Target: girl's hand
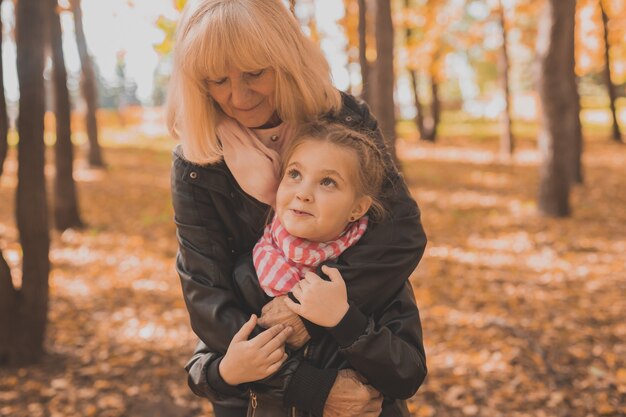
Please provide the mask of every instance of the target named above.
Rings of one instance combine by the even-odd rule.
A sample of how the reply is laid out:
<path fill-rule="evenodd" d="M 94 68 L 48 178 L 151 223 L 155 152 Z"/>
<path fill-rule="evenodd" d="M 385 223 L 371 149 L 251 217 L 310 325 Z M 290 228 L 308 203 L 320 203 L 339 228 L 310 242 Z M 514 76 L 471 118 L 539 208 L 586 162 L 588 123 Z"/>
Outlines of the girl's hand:
<path fill-rule="evenodd" d="M 347 292 L 345 284 L 338 269 L 322 266 L 322 271 L 329 276 L 330 281 L 325 281 L 314 273 L 310 272 L 306 273 L 304 278 L 292 289 L 292 293 L 301 304 L 297 304 L 287 297 L 284 304 L 295 313 L 318 325 L 326 327 L 334 327 L 340 322 L 348 310 Z"/>
<path fill-rule="evenodd" d="M 249 319 L 234 336 L 224 356 L 219 365 L 219 371 L 224 381 L 230 385 L 238 385 L 242 383 L 260 380 L 276 372 L 287 358 L 284 348 L 285 342 L 292 330 L 291 328 L 281 324 L 271 327 L 250 340 L 247 339 L 255 327 L 257 322 L 256 314 Z"/>

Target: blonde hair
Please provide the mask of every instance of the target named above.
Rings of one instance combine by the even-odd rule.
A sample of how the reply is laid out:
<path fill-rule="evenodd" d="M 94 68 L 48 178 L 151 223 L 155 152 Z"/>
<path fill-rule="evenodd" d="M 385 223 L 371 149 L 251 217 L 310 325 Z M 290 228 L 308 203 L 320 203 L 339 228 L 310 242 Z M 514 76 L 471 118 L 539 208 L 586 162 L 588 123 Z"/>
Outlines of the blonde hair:
<path fill-rule="evenodd" d="M 301 30 L 297 21 L 280 0 L 190 0 L 185 7 L 177 31 L 173 60 L 173 68 L 168 92 L 167 113 L 168 128 L 173 137 L 181 140 L 184 157 L 192 162 L 202 164 L 219 162 L 222 157 L 222 151 L 216 135 L 216 126 L 220 112 L 218 104 L 208 95 L 206 80 L 221 77 L 234 67 L 243 72 L 272 68 L 276 75 L 275 97 L 276 111 L 282 121 L 297 124 L 315 119 L 326 113 L 339 110 L 341 103 L 340 93 L 333 87 L 328 63 L 321 51 Z"/>
<path fill-rule="evenodd" d="M 372 221 L 380 221 L 384 219 L 386 211 L 381 199 L 382 186 L 386 176 L 385 157 L 372 138 L 366 134 L 354 131 L 338 123 L 323 121 L 315 121 L 301 126 L 293 140 L 288 147 L 282 160 L 281 173 L 281 179 L 284 174 L 290 159 L 298 146 L 307 141 L 326 142 L 355 151 L 357 158 L 357 170 L 354 174 L 353 179 L 358 196 L 368 196 L 373 200 L 368 212 Z"/>

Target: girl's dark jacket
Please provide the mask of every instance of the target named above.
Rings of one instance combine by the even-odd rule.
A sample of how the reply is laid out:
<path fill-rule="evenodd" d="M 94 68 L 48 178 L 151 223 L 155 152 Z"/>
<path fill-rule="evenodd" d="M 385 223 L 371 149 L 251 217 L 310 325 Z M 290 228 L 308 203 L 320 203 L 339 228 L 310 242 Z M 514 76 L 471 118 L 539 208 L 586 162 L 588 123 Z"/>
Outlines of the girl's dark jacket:
<path fill-rule="evenodd" d="M 387 157 L 387 179 L 383 187 L 383 201 L 388 212 L 384 221 L 370 225 L 358 244 L 346 250 L 339 259 L 325 264 L 339 269 L 346 284 L 351 307 L 343 321 L 334 329 L 323 329 L 305 321 L 312 339 L 305 348 L 293 353 L 277 374 L 260 382 L 231 388 L 221 380 L 218 370 L 219 363 L 233 336 L 254 312 L 258 314 L 268 299 L 259 287 L 248 255 L 260 236 L 269 217 L 269 208 L 243 192 L 224 163 L 197 165 L 185 160 L 179 146 L 174 152 L 172 175 L 172 195 L 179 248 L 176 264 L 193 330 L 201 340 L 187 366 L 189 384 L 194 392 L 221 406 L 241 407 L 247 405 L 249 393 L 253 393 L 259 404 L 255 415 L 290 415 L 296 408 L 299 414 L 320 417 L 338 369 L 354 368 L 385 396 L 382 416 L 408 415 L 404 399 L 412 397 L 426 377 L 426 366 L 419 315 L 408 278 L 423 255 L 426 239 L 420 220 L 420 211 L 390 158 L 375 120 L 366 105 L 342 92 L 343 104 L 338 114 L 328 114 L 326 118 L 371 135 Z"/>

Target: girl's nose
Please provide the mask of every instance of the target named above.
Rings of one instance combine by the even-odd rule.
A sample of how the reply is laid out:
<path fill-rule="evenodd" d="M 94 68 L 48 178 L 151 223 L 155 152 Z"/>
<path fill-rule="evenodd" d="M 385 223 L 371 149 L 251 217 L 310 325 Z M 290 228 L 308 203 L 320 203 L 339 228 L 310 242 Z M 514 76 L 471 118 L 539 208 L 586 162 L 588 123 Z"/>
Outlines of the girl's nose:
<path fill-rule="evenodd" d="M 308 192 L 305 190 L 301 190 L 296 193 L 296 198 L 301 201 L 306 202 L 311 202 L 312 200 L 312 195 Z"/>

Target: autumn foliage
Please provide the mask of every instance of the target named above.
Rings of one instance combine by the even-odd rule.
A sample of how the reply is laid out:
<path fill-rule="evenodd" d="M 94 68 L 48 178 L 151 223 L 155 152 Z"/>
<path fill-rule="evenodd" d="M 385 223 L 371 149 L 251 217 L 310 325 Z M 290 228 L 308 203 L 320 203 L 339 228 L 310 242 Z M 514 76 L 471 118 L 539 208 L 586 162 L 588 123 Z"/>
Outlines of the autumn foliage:
<path fill-rule="evenodd" d="M 422 317 L 429 373 L 425 384 L 409 402 L 411 415 L 421 417 L 577 417 L 626 415 L 626 191 L 626 150 L 619 140 L 609 142 L 608 101 L 612 101 L 614 118 L 623 124 L 626 75 L 626 3 L 621 0 L 578 0 L 576 4 L 575 54 L 576 85 L 581 91 L 585 183 L 571 186 L 572 217 L 558 220 L 542 216 L 537 209 L 540 157 L 536 138 L 539 126 L 535 80 L 531 70 L 536 60 L 538 15 L 547 0 L 512 1 L 392 0 L 396 96 L 413 80 L 411 98 L 421 122 L 403 120 L 396 126 L 396 151 L 405 178 L 422 211 L 422 218 L 429 240 L 425 256 L 411 278 Z M 0 417 L 86 417 L 211 416 L 210 402 L 193 396 L 187 386 L 183 367 L 195 345 L 174 265 L 177 244 L 169 191 L 172 141 L 166 134 L 161 108 L 130 107 L 96 112 L 109 169 L 94 169 L 86 161 L 87 123 L 80 109 L 71 115 L 72 140 L 78 149 L 74 172 L 85 229 L 51 230 L 48 310 L 44 349 L 31 366 L 20 368 L 0 367 Z M 14 215 L 18 173 L 17 136 L 11 130 L 8 155 L 0 173 L 0 250 L 11 273 L 3 288 L 22 289 L 24 248 Z M 510 91 L 524 104 L 512 107 L 515 150 L 506 160 L 499 155 L 497 119 L 501 110 L 475 117 L 468 111 L 463 81 L 456 78 L 450 61 L 471 67 L 476 102 L 484 103 L 504 92 L 498 60 L 505 43 L 509 50 Z M 342 0 L 346 13 L 341 22 L 349 65 L 359 64 L 358 0 Z M 53 147 L 56 122 L 50 110 L 44 116 L 46 160 L 42 166 L 48 190 L 53 188 L 55 173 Z M 303 27 L 319 42 L 329 41 L 315 19 L 315 0 L 302 0 L 288 4 L 308 6 L 309 16 L 298 16 Z M 176 21 L 161 17 L 155 24 L 165 35 L 155 49 L 166 60 L 172 49 Z M 369 27 L 365 56 L 370 63 L 377 61 L 376 38 Z M 605 99 L 607 54 L 617 100 Z M 362 86 L 352 71 L 347 89 L 358 95 Z M 396 103 L 387 107 L 396 115 L 407 109 Z M 187 0 L 172 0 L 179 12 Z M 374 27 L 376 18 L 369 15 L 365 23 Z M 50 208 L 55 197 L 47 193 Z M 377 1 L 363 0 L 370 8 Z M 610 48 L 605 55 L 605 34 Z"/>
<path fill-rule="evenodd" d="M 536 215 L 535 197 L 538 157 L 533 140 L 522 139 L 518 158 L 510 165 L 497 162 L 497 140 L 478 142 L 462 137 L 446 137 L 436 145 L 401 138 L 398 149 L 410 189 L 419 203 L 429 240 L 425 257 L 411 278 L 422 317 L 429 368 L 428 380 L 409 404 L 413 416 L 578 416 L 597 415 L 616 416 L 626 414 L 626 308 L 622 299 L 625 287 L 626 213 L 621 208 L 626 204 L 623 163 L 626 151 L 593 135 L 586 148 L 589 185 L 574 191 L 575 217 L 558 221 Z M 176 416 L 211 415 L 209 403 L 193 396 L 187 388 L 183 366 L 195 343 L 173 264 L 177 246 L 169 196 L 170 139 L 134 136 L 136 146 L 119 130 L 109 129 L 103 136 L 110 165 L 108 172 L 91 169 L 83 158 L 77 161 L 76 177 L 88 230 L 52 233 L 49 325 L 46 341 L 47 354 L 37 366 L 0 371 L 0 417 L 38 416 Z M 12 225 L 15 161 L 10 153 L 6 173 L 0 181 L 0 243 L 11 266 L 17 271 L 20 259 L 16 230 Z"/>

